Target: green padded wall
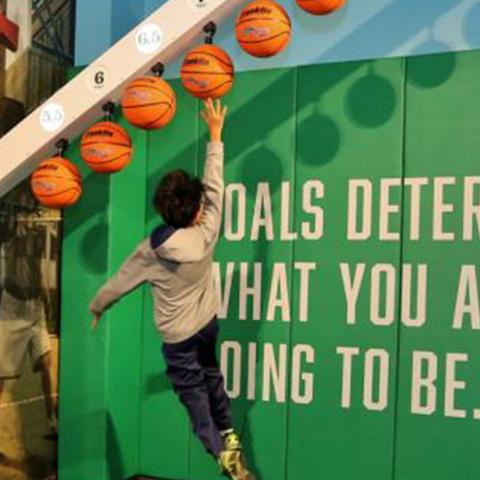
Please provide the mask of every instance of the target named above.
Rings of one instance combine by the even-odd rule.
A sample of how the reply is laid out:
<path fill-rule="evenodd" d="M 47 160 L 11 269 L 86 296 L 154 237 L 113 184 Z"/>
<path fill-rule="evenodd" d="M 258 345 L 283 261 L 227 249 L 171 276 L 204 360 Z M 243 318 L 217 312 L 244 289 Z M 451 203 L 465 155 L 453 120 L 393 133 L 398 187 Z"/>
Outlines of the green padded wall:
<path fill-rule="evenodd" d="M 480 182 L 478 174 L 480 107 L 475 79 L 480 77 L 480 52 L 407 58 L 240 73 L 226 101 L 230 110 L 225 135 L 227 184 L 223 235 L 217 248 L 215 270 L 222 299 L 222 344 L 219 349 L 236 420 L 251 463 L 259 479 L 315 480 L 319 478 L 388 480 L 437 479 L 478 479 L 480 462 L 475 461 L 480 411 L 476 334 L 480 327 L 478 304 L 478 242 L 480 234 Z M 120 480 L 138 473 L 168 479 L 220 479 L 217 469 L 190 430 L 188 419 L 169 386 L 152 317 L 152 301 L 146 286 L 114 307 L 97 333 L 88 331 L 88 300 L 134 246 L 158 224 L 151 202 L 155 184 L 164 172 L 176 167 L 202 173 L 207 132 L 199 120 L 199 103 L 187 95 L 177 80 L 178 114 L 167 130 L 146 134 L 130 128 L 137 149 L 131 167 L 110 178 L 86 173 L 83 201 L 66 212 L 63 270 L 63 314 L 61 376 L 61 480 L 92 478 Z"/>

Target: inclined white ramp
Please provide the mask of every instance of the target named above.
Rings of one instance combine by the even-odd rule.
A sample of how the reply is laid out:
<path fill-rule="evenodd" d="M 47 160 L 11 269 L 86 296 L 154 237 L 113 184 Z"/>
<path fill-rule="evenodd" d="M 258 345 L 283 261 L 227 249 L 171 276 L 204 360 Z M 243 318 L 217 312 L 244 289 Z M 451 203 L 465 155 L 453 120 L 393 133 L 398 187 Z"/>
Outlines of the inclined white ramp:
<path fill-rule="evenodd" d="M 93 122 L 102 115 L 102 106 L 108 101 L 117 102 L 127 84 L 136 77 L 147 72 L 158 62 L 168 64 L 201 34 L 204 26 L 211 21 L 218 23 L 246 0 L 169 0 L 61 89 L 8 133 L 0 139 L 0 198 L 25 178 L 31 174 L 41 160 L 55 153 L 55 143 L 62 138 L 72 139 L 78 136 Z"/>

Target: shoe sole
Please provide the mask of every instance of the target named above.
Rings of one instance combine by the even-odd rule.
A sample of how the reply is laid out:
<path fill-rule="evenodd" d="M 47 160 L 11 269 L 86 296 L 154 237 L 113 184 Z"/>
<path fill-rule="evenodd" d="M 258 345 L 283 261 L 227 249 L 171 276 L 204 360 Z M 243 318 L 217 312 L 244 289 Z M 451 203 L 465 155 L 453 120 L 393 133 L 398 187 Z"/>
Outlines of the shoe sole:
<path fill-rule="evenodd" d="M 231 479 L 232 480 L 256 480 L 256 478 L 254 475 L 250 474 L 248 476 L 244 477 L 241 478 L 241 477 L 234 475 L 224 471 L 223 476 L 224 476 Z"/>

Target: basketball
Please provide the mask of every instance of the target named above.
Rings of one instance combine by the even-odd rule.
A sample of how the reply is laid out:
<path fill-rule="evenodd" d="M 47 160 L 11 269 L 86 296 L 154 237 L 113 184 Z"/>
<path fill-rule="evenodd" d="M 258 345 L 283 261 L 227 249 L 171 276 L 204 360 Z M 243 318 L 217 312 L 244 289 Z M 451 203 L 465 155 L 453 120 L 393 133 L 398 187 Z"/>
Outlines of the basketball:
<path fill-rule="evenodd" d="M 212 98 L 218 98 L 228 93 L 232 87 L 234 79 L 234 69 L 232 60 L 227 53 L 217 46 L 209 44 L 203 44 L 192 49 L 185 57 L 181 70 L 181 78 L 183 85 L 188 92 L 194 96 L 201 99 Z"/>
<path fill-rule="evenodd" d="M 119 171 L 125 167 L 130 163 L 132 155 L 132 143 L 127 131 L 115 123 L 108 121 L 103 121 L 92 126 L 83 134 L 81 145 L 81 154 L 82 158 L 90 168 L 99 173 L 114 173 Z"/>
<path fill-rule="evenodd" d="M 163 79 L 157 76 L 144 76 L 136 79 L 128 85 L 123 94 L 121 100 L 124 117 L 133 125 L 146 130 L 160 129 L 166 126 L 174 117 L 176 110 L 176 99 L 174 91 L 168 83 Z"/>
<path fill-rule="evenodd" d="M 339 9 L 344 6 L 346 0 L 297 0 L 298 5 L 304 10 L 309 13 L 316 15 L 324 15 L 329 14 Z"/>
<path fill-rule="evenodd" d="M 288 14 L 281 5 L 271 0 L 255 0 L 244 8 L 236 22 L 236 38 L 242 49 L 251 55 L 257 57 L 270 57 L 277 54 L 286 48 L 291 38 L 291 23 Z"/>
<path fill-rule="evenodd" d="M 31 188 L 34 195 L 41 204 L 50 208 L 64 208 L 72 205 L 77 202 L 81 194 L 82 188 L 82 182 L 81 175 L 77 167 L 67 159 L 57 156 L 41 162 L 39 166 L 32 175 L 31 180 Z"/>

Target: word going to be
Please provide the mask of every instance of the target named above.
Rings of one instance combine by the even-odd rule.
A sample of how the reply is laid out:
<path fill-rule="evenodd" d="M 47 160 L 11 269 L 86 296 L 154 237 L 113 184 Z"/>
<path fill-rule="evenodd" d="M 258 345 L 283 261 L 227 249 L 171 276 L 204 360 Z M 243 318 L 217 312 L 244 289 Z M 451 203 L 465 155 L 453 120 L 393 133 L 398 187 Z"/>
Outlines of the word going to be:
<path fill-rule="evenodd" d="M 223 374 L 226 381 L 226 390 L 231 398 L 245 397 L 249 400 L 261 399 L 266 402 L 271 401 L 278 403 L 284 403 L 288 400 L 298 404 L 311 404 L 314 396 L 314 375 L 307 367 L 315 362 L 315 349 L 309 345 L 298 344 L 291 348 L 286 344 L 275 345 L 268 343 L 261 345 L 251 342 L 248 346 L 236 341 L 224 341 L 221 347 L 221 365 Z M 246 368 L 246 376 L 242 373 Z"/>

